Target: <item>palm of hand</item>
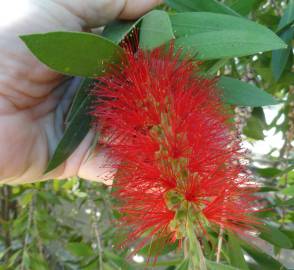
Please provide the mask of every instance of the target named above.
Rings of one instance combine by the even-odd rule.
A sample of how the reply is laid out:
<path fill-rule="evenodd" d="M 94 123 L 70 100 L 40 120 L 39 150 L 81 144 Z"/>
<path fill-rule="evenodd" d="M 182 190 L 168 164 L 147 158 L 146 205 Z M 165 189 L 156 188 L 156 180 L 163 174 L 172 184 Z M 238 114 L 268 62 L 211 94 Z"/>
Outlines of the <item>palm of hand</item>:
<path fill-rule="evenodd" d="M 1 59 L 0 72 L 0 182 L 9 183 L 21 183 L 53 178 L 64 178 L 76 175 L 91 180 L 104 180 L 108 173 L 104 166 L 105 157 L 103 149 L 91 158 L 88 158 L 88 149 L 94 134 L 89 133 L 82 143 L 65 163 L 48 175 L 43 175 L 49 158 L 62 135 L 64 116 L 68 108 L 73 92 L 71 87 L 56 87 L 64 79 L 61 75 L 49 70 L 31 55 L 19 39 L 17 35 L 36 32 L 45 32 L 57 30 L 71 30 L 78 31 L 100 25 L 118 16 L 124 10 L 123 17 L 135 17 L 160 1 L 137 1 L 141 8 L 137 10 L 129 4 L 125 4 L 124 0 L 108 1 L 97 1 L 93 0 L 69 2 L 58 0 L 37 2 L 31 0 L 28 2 L 29 12 L 24 17 L 12 24 L 0 26 L 0 32 L 3 37 L 0 42 L 0 55 Z"/>

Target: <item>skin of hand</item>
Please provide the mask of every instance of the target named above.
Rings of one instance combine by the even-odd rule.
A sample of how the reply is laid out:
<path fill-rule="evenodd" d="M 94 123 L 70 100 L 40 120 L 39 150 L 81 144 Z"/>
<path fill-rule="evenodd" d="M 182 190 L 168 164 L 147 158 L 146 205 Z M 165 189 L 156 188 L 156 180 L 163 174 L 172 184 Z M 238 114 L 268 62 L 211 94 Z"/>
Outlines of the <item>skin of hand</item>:
<path fill-rule="evenodd" d="M 49 159 L 62 135 L 64 119 L 73 95 L 72 91 L 65 87 L 57 87 L 64 80 L 63 76 L 50 70 L 32 55 L 19 38 L 19 35 L 40 32 L 61 31 L 89 31 L 89 29 L 99 27 L 116 18 L 125 19 L 134 19 L 142 15 L 153 7 L 159 4 L 160 0 L 10 0 L 9 2 L 15 2 L 14 9 L 22 9 L 16 18 L 10 16 L 11 22 L 0 21 L 0 149 L 0 183 L 11 184 L 27 183 L 49 179 L 62 179 L 75 176 L 94 181 L 107 181 L 112 172 L 106 166 L 108 159 L 103 149 L 99 149 L 89 157 L 89 148 L 93 140 L 94 132 L 90 132 L 79 146 L 66 162 L 50 173 L 43 175 Z"/>

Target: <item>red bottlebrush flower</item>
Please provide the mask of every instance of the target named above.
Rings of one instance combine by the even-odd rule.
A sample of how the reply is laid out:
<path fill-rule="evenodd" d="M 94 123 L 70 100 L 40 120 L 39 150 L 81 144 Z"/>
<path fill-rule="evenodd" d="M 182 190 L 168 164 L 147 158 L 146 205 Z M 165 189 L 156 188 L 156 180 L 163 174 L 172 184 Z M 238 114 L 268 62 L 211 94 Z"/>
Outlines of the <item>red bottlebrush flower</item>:
<path fill-rule="evenodd" d="M 167 238 L 171 242 L 185 237 L 185 227 L 187 216 L 191 219 L 196 234 L 200 236 L 207 226 L 219 226 L 237 231 L 251 230 L 255 220 L 248 214 L 253 212 L 249 178 L 245 168 L 241 163 L 243 157 L 238 137 L 230 120 L 231 116 L 227 111 L 220 98 L 220 93 L 216 86 L 216 79 L 208 79 L 199 75 L 197 64 L 189 59 L 180 57 L 180 53 L 174 54 L 172 44 L 169 50 L 158 48 L 148 52 L 139 50 L 135 54 L 126 48 L 121 64 L 112 66 L 109 72 L 101 77 L 94 91 L 96 98 L 93 114 L 102 133 L 102 142 L 110 147 L 110 157 L 117 160 L 116 166 L 118 170 L 115 180 L 115 196 L 119 202 L 119 209 L 122 215 L 121 223 L 130 229 L 129 239 L 134 240 L 144 239 L 137 245 L 139 249 L 154 236 Z"/>

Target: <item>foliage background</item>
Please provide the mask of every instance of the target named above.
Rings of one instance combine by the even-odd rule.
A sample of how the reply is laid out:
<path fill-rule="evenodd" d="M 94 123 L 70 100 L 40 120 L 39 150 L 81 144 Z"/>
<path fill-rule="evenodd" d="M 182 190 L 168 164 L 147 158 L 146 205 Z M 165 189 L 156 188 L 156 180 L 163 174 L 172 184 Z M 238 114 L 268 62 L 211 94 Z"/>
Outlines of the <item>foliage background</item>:
<path fill-rule="evenodd" d="M 246 82 L 253 83 L 284 102 L 277 105 L 268 107 L 235 107 L 236 116 L 245 141 L 244 145 L 250 149 L 250 169 L 254 173 L 256 181 L 263 185 L 258 194 L 261 202 L 269 209 L 259 214 L 265 219 L 266 228 L 254 242 L 264 251 L 240 245 L 239 241 L 225 238 L 222 253 L 223 261 L 235 267 L 214 265 L 211 269 L 261 269 L 271 270 L 294 268 L 293 252 L 294 244 L 294 144 L 294 100 L 293 50 L 292 48 L 294 11 L 288 10 L 290 15 L 285 26 L 285 8 L 294 9 L 294 1 L 268 0 L 226 0 L 221 2 L 231 9 L 250 19 L 266 26 L 276 33 L 289 45 L 288 49 L 235 58 L 224 58 L 218 61 L 211 60 L 204 64 L 216 71 L 218 75 L 227 75 Z M 41 183 L 12 186 L 0 185 L 0 269 L 38 270 L 53 269 L 81 269 L 86 270 L 103 269 L 107 270 L 124 269 L 186 269 L 181 262 L 182 254 L 173 247 L 162 250 L 156 265 L 146 266 L 146 258 L 157 251 L 148 246 L 132 258 L 127 258 L 131 248 L 119 249 L 113 247 L 119 241 L 113 221 L 119 215 L 112 209 L 111 188 L 98 183 L 92 183 L 76 178 L 61 181 L 54 180 Z M 177 1 L 167 0 L 170 6 L 164 5 L 160 8 L 172 13 L 184 3 L 214 3 L 212 4 L 199 4 L 197 11 L 207 11 L 218 12 L 215 8 L 216 1 Z M 246 259 L 246 265 L 242 264 L 239 255 Z M 284 268 L 278 261 L 285 263 Z M 257 151 L 263 147 L 265 151 Z M 280 140 L 273 141 L 273 137 Z"/>

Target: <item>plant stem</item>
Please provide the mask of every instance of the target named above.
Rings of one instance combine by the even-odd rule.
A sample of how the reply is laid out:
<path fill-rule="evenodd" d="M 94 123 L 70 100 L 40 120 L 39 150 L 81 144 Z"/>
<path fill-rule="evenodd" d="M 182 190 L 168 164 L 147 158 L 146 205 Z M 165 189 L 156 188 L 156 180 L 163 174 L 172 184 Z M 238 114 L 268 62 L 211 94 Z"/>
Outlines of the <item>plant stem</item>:
<path fill-rule="evenodd" d="M 193 227 L 193 223 L 188 216 L 187 221 L 187 227 L 186 225 L 187 231 L 187 236 L 189 243 L 188 241 L 189 246 L 188 246 L 189 266 L 188 270 L 207 270 L 205 259 L 204 255 L 203 254 L 201 246 L 198 240 Z"/>
<path fill-rule="evenodd" d="M 285 158 L 285 160 L 282 164 L 284 179 L 284 184 L 279 188 L 286 188 L 288 185 L 288 177 L 289 173 L 293 168 L 294 167 L 289 165 L 288 159 L 291 155 L 292 150 L 294 149 L 291 143 L 293 141 L 294 137 L 294 112 L 293 114 L 294 106 L 294 86 L 290 86 L 289 89 L 288 97 L 287 99 L 286 106 L 288 106 L 288 114 L 286 114 L 286 117 L 285 122 L 286 122 L 288 126 L 288 130 L 287 130 L 284 138 L 285 142 L 280 152 L 280 156 L 281 158 Z M 281 227 L 283 227 L 284 226 L 287 213 L 287 207 L 283 206 L 281 208 Z M 283 202 L 284 200 L 285 202 L 288 198 L 287 194 L 282 197 Z"/>
<path fill-rule="evenodd" d="M 224 233 L 223 227 L 221 227 L 219 233 L 218 239 L 218 243 L 216 257 L 216 262 L 219 263 L 220 261 L 221 253 L 223 238 L 223 231 Z"/>
<path fill-rule="evenodd" d="M 30 237 L 30 231 L 32 224 L 33 220 L 34 208 L 34 198 L 33 196 L 31 203 L 30 201 L 29 207 L 28 220 L 26 226 L 25 236 L 23 248 L 22 257 L 20 267 L 19 269 L 21 270 L 25 270 L 25 258 L 27 250 L 27 247 L 29 243 Z"/>
<path fill-rule="evenodd" d="M 89 203 L 91 211 L 92 222 L 92 226 L 94 231 L 97 243 L 98 252 L 99 256 L 99 270 L 103 270 L 103 260 L 102 256 L 103 254 L 102 245 L 100 237 L 100 233 L 99 226 L 96 214 L 97 210 L 97 208 L 94 202 L 90 197 L 89 199 Z"/>
<path fill-rule="evenodd" d="M 5 249 L 6 251 L 4 257 L 4 262 L 7 262 L 9 258 L 11 255 L 11 243 L 10 226 L 7 225 L 9 224 L 11 217 L 11 212 L 12 208 L 11 199 L 11 187 L 5 185 L 0 187 L 0 220 L 2 224 L 3 222 L 3 230 L 0 235 L 1 236 L 3 237 Z"/>

